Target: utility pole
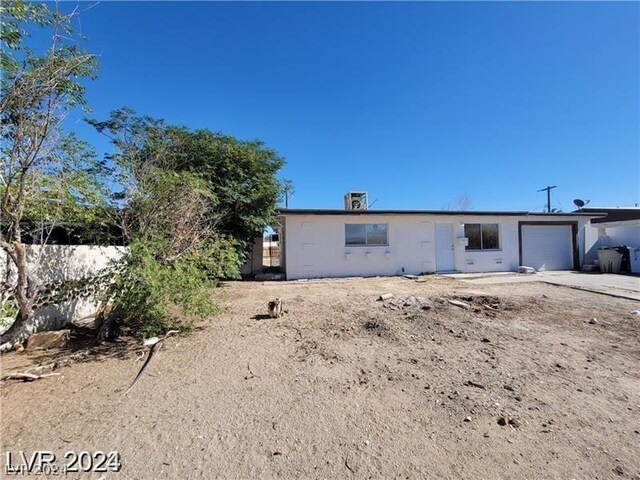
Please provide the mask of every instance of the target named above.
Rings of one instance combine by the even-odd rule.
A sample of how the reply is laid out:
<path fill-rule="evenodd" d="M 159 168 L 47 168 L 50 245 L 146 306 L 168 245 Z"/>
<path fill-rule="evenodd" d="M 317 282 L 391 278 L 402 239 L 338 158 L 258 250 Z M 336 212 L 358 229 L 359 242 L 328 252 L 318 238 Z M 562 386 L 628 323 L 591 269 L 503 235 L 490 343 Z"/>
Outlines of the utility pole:
<path fill-rule="evenodd" d="M 550 213 L 551 211 L 551 190 L 555 188 L 557 188 L 557 186 L 548 186 L 544 188 L 537 191 L 540 192 L 546 191 L 547 193 L 547 212 Z"/>

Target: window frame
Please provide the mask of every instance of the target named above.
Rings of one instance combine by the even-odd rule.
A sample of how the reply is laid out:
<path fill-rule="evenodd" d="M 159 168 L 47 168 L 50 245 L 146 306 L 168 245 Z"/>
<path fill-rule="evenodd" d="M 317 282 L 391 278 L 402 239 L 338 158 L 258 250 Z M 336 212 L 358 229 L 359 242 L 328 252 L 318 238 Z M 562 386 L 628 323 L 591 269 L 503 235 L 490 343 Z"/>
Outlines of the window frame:
<path fill-rule="evenodd" d="M 345 248 L 349 248 L 354 247 L 354 248 L 365 247 L 389 247 L 389 223 L 344 223 L 344 235 L 345 233 L 344 242 Z M 346 230 L 349 225 L 358 226 L 364 226 L 365 230 L 365 244 L 347 244 L 347 234 Z M 369 243 L 369 229 L 368 227 L 374 225 L 384 225 L 386 233 L 386 243 Z"/>
<path fill-rule="evenodd" d="M 465 252 L 494 252 L 502 250 L 501 231 L 501 227 L 499 222 L 486 222 L 482 223 L 475 222 L 471 223 L 464 223 L 465 233 L 465 238 L 467 234 L 466 229 L 467 226 L 475 225 L 479 226 L 480 240 L 480 248 L 470 248 L 469 245 L 465 246 Z M 498 248 L 484 248 L 483 235 L 483 225 L 497 225 L 497 232 Z"/>

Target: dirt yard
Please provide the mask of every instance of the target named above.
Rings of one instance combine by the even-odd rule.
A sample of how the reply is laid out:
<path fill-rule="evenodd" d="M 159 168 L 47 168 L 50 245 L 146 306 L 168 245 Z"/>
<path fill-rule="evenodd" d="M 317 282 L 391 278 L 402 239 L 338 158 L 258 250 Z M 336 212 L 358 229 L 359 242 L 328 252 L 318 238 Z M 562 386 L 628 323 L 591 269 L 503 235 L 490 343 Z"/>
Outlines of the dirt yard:
<path fill-rule="evenodd" d="M 640 479 L 640 317 L 629 313 L 640 308 L 638 302 L 538 283 L 477 286 L 438 276 L 417 281 L 399 278 L 227 284 L 216 294 L 229 310 L 208 322 L 189 337 L 169 338 L 141 381 L 128 396 L 122 395 L 140 367 L 139 348 L 128 343 L 82 352 L 11 353 L 3 357 L 2 373 L 74 354 L 79 361 L 57 369 L 63 375 L 27 383 L 8 381 L 2 387 L 2 451 L 47 449 L 61 454 L 69 450 L 119 450 L 122 458 L 122 471 L 92 478 L 477 478 Z M 281 296 L 288 312 L 280 319 L 265 318 L 267 301 Z M 376 297 L 389 291 L 393 298 L 382 303 Z"/>

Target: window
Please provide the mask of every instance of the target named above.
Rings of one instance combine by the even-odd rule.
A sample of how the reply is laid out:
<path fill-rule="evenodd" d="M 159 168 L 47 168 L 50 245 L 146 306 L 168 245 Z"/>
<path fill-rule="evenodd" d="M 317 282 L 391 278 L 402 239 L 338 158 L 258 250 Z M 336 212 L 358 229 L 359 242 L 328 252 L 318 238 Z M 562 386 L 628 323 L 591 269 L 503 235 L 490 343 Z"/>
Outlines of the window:
<path fill-rule="evenodd" d="M 499 225 L 496 223 L 488 223 L 486 224 L 465 224 L 465 235 L 468 239 L 468 245 L 466 246 L 466 250 L 500 250 L 499 233 Z"/>
<path fill-rule="evenodd" d="M 345 224 L 345 245 L 350 246 L 384 246 L 388 245 L 388 236 L 387 234 L 388 228 L 387 224 Z"/>

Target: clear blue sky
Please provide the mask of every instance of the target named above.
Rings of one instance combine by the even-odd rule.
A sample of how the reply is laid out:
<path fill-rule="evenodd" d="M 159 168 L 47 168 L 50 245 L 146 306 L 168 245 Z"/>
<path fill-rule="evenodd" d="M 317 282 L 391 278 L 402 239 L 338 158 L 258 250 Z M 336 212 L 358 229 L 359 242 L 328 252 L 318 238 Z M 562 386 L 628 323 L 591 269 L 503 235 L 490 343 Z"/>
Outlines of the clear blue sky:
<path fill-rule="evenodd" d="M 547 197 L 535 191 L 549 184 L 557 186 L 553 206 L 571 211 L 574 197 L 590 199 L 593 206 L 632 205 L 640 201 L 639 3 L 584 2 L 580 3 L 313 3 L 103 2 L 81 16 L 88 49 L 100 55 L 100 78 L 88 85 L 88 99 L 96 117 L 105 118 L 110 110 L 126 105 L 143 114 L 164 118 L 171 123 L 225 132 L 244 139 L 260 138 L 288 159 L 282 175 L 294 181 L 296 192 L 289 206 L 300 208 L 341 208 L 342 194 L 349 189 L 368 190 L 376 208 L 439 209 L 460 195 L 469 194 L 475 209 L 509 209 L 542 210 Z M 103 149 L 107 145 L 86 127 L 76 123 L 80 135 Z"/>

